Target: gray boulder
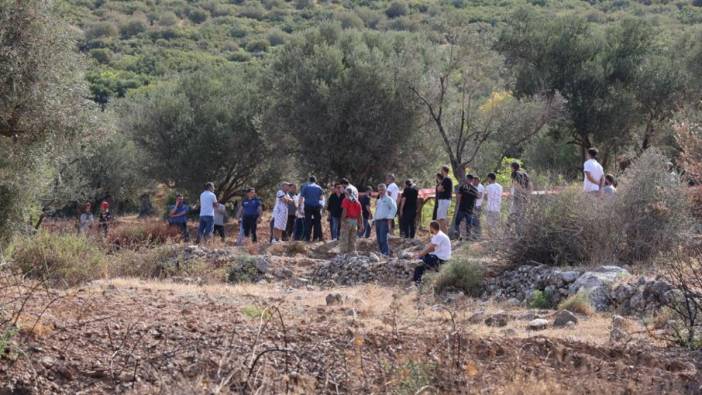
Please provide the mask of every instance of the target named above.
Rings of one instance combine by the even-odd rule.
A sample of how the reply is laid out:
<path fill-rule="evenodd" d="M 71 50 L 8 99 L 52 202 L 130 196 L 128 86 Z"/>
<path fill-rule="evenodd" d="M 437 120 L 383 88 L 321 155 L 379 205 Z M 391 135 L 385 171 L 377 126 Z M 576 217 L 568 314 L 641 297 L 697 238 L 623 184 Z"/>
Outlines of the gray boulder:
<path fill-rule="evenodd" d="M 549 322 L 545 319 L 534 319 L 527 324 L 527 329 L 532 331 L 543 330 L 547 328 L 549 324 Z"/>
<path fill-rule="evenodd" d="M 566 283 L 571 283 L 577 280 L 580 275 L 580 273 L 573 271 L 568 271 L 566 272 L 560 272 L 560 278 Z"/>
<path fill-rule="evenodd" d="M 484 323 L 488 326 L 495 327 L 502 327 L 506 326 L 510 319 L 510 318 L 506 313 L 502 312 L 498 312 L 485 319 Z"/>
<path fill-rule="evenodd" d="M 560 310 L 555 316 L 553 324 L 554 327 L 563 327 L 567 326 L 571 322 L 577 325 L 578 321 L 576 316 L 571 312 L 567 310 Z"/>
<path fill-rule="evenodd" d="M 343 298 L 341 294 L 335 293 L 337 294 L 328 294 L 326 297 L 326 303 L 328 306 L 337 305 L 341 305 L 343 302 Z"/>

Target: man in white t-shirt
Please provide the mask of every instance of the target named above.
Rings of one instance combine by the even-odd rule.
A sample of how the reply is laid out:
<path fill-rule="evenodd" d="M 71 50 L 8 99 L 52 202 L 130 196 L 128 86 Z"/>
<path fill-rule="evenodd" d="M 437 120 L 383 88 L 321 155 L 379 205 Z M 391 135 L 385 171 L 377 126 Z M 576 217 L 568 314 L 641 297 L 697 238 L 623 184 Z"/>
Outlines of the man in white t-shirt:
<path fill-rule="evenodd" d="M 429 269 L 436 269 L 451 258 L 451 242 L 449 238 L 445 233 L 441 231 L 441 227 L 438 221 L 432 221 L 430 224 L 430 230 L 432 237 L 430 243 L 417 257 L 422 260 L 423 263 L 416 267 L 414 272 L 413 279 L 414 282 L 418 287 L 421 283 L 421 279 L 425 271 Z"/>
<path fill-rule="evenodd" d="M 205 184 L 204 189 L 200 196 L 200 220 L 198 230 L 197 242 L 203 239 L 207 240 L 212 235 L 214 227 L 214 213 L 215 209 L 219 204 L 217 201 L 216 195 L 213 193 L 214 189 L 214 185 L 211 181 Z"/>
<path fill-rule="evenodd" d="M 386 185 L 387 185 L 386 189 L 388 196 L 390 196 L 399 208 L 400 204 L 400 189 L 396 183 L 394 174 L 388 174 L 386 177 Z M 390 235 L 394 234 L 395 221 L 394 218 L 390 225 Z"/>
<path fill-rule="evenodd" d="M 584 192 L 589 192 L 598 193 L 602 190 L 604 182 L 604 173 L 603 168 L 597 160 L 598 152 L 597 148 L 588 148 L 587 155 L 588 159 L 584 164 Z"/>
<path fill-rule="evenodd" d="M 493 173 L 488 173 L 487 180 L 488 184 L 485 188 L 486 204 L 486 219 L 488 235 L 493 236 L 497 234 L 497 229 L 499 226 L 501 215 L 501 207 L 503 188 L 500 184 L 496 183 L 496 175 Z"/>

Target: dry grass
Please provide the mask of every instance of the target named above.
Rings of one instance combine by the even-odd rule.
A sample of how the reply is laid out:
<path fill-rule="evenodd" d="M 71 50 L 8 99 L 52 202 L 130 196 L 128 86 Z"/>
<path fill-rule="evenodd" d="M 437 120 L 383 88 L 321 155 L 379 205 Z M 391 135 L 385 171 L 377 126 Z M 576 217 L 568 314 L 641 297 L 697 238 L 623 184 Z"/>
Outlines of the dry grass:
<path fill-rule="evenodd" d="M 584 292 L 580 292 L 570 296 L 559 304 L 558 307 L 559 310 L 566 310 L 570 311 L 574 313 L 582 314 L 588 316 L 592 315 L 594 312 L 592 307 L 588 300 L 588 295 Z"/>

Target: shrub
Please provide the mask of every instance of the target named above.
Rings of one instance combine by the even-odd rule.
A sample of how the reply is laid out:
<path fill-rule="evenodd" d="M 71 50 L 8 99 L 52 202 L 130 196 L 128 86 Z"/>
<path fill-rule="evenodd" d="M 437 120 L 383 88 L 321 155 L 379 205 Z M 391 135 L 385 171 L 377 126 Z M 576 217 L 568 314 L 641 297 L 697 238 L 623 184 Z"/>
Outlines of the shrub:
<path fill-rule="evenodd" d="M 674 288 L 663 301 L 670 312 L 671 319 L 666 321 L 666 325 L 669 329 L 665 336 L 667 340 L 671 343 L 694 349 L 702 348 L 702 295 L 700 291 L 702 287 L 702 246 L 695 246 L 689 251 L 681 248 L 663 257 L 661 266 L 664 277 Z"/>
<path fill-rule="evenodd" d="M 655 149 L 648 149 L 631 165 L 620 179 L 620 186 L 615 196 L 598 197 L 581 192 L 580 186 L 573 186 L 556 195 L 532 197 L 528 203 L 523 217 L 514 227 L 517 231 L 508 242 L 504 243 L 507 260 L 516 265 L 531 261 L 552 265 L 589 263 L 596 264 L 631 264 L 652 260 L 663 251 L 668 251 L 685 241 L 692 229 L 689 200 L 683 186 L 667 171 L 666 158 Z"/>
<path fill-rule="evenodd" d="M 266 52 L 270 46 L 270 45 L 269 41 L 262 39 L 256 39 L 249 41 L 246 45 L 246 49 L 248 52 L 255 53 Z"/>
<path fill-rule="evenodd" d="M 100 38 L 111 38 L 117 36 L 118 32 L 117 28 L 113 23 L 109 22 L 99 22 L 92 25 L 85 31 L 85 35 L 86 41 L 89 41 Z"/>
<path fill-rule="evenodd" d="M 101 64 L 107 64 L 111 61 L 112 57 L 112 51 L 106 48 L 96 48 L 89 51 L 90 56 L 94 59 Z"/>
<path fill-rule="evenodd" d="M 124 224 L 120 224 L 112 228 L 109 233 L 107 239 L 108 243 L 114 247 L 136 249 L 156 244 L 162 244 L 170 240 L 178 239 L 179 235 L 179 231 L 175 228 L 162 221 L 152 221 L 148 222 L 143 222 Z"/>
<path fill-rule="evenodd" d="M 451 289 L 456 289 L 462 291 L 467 295 L 475 297 L 480 296 L 482 290 L 483 270 L 477 263 L 464 257 L 457 257 L 441 267 L 439 274 L 434 277 L 433 283 L 434 289 L 437 293 L 441 293 Z"/>
<path fill-rule="evenodd" d="M 173 26 L 177 24 L 179 20 L 178 16 L 174 13 L 169 11 L 170 12 L 165 12 L 160 16 L 159 21 L 159 25 L 163 27 L 169 27 Z"/>
<path fill-rule="evenodd" d="M 406 15 L 409 10 L 407 4 L 403 2 L 397 1 L 393 1 L 386 10 L 385 13 L 389 18 L 395 18 Z"/>
<path fill-rule="evenodd" d="M 149 279 L 154 278 L 163 278 L 175 273 L 178 268 L 177 262 L 179 253 L 177 249 L 172 246 L 165 245 L 139 251 L 125 250 L 115 255 L 109 268 L 109 277 L 129 277 Z"/>
<path fill-rule="evenodd" d="M 277 29 L 274 29 L 267 34 L 267 38 L 271 46 L 276 46 L 284 44 L 287 38 L 287 34 Z"/>
<path fill-rule="evenodd" d="M 547 309 L 552 307 L 546 296 L 543 291 L 535 290 L 528 299 L 527 304 L 530 308 L 541 309 Z"/>
<path fill-rule="evenodd" d="M 123 38 L 129 38 L 137 35 L 147 30 L 147 23 L 144 19 L 140 18 L 133 18 L 128 21 L 120 27 L 120 33 Z"/>
<path fill-rule="evenodd" d="M 238 257 L 229 269 L 227 276 L 227 281 L 234 284 L 241 283 L 246 283 L 257 282 L 263 278 L 263 273 L 258 269 L 257 265 L 259 258 L 248 255 L 243 255 Z"/>
<path fill-rule="evenodd" d="M 106 262 L 104 254 L 98 246 L 93 241 L 82 236 L 67 234 L 55 234 L 47 232 L 41 232 L 35 236 L 18 238 L 9 247 L 10 263 L 28 277 L 43 280 L 52 285 L 75 286 L 104 276 L 106 272 Z"/>
<path fill-rule="evenodd" d="M 567 310 L 571 312 L 585 315 L 589 315 L 593 314 L 593 309 L 589 302 L 588 294 L 585 292 L 579 292 L 575 294 L 570 296 L 560 303 L 559 302 L 558 309 L 561 310 Z"/>
<path fill-rule="evenodd" d="M 198 24 L 202 23 L 206 21 L 208 17 L 208 13 L 206 11 L 199 9 L 193 9 L 188 12 L 188 19 L 192 22 L 196 24 Z"/>

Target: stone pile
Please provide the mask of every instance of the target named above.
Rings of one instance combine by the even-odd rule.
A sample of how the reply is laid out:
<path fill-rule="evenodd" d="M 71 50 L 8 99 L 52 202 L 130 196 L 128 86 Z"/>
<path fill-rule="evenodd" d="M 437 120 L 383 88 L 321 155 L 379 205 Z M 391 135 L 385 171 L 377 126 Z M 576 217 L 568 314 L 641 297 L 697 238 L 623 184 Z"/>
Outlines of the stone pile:
<path fill-rule="evenodd" d="M 351 285 L 376 282 L 386 284 L 405 283 L 409 281 L 418 262 L 413 260 L 396 258 L 382 259 L 376 254 L 371 252 L 367 255 L 342 254 L 320 264 L 314 269 L 311 275 L 311 280 L 316 283 L 324 285 Z"/>
<path fill-rule="evenodd" d="M 486 296 L 492 296 L 499 300 L 517 300 L 522 302 L 530 300 L 536 292 L 542 292 L 549 304 L 555 307 L 569 296 L 582 292 L 588 295 L 588 301 L 597 311 L 616 310 L 625 315 L 654 311 L 658 309 L 676 296 L 676 292 L 670 284 L 661 279 L 634 278 L 626 269 L 616 266 L 602 266 L 595 269 L 587 270 L 574 268 L 566 270 L 545 265 L 525 265 L 512 270 L 506 271 L 497 276 L 486 280 Z"/>

